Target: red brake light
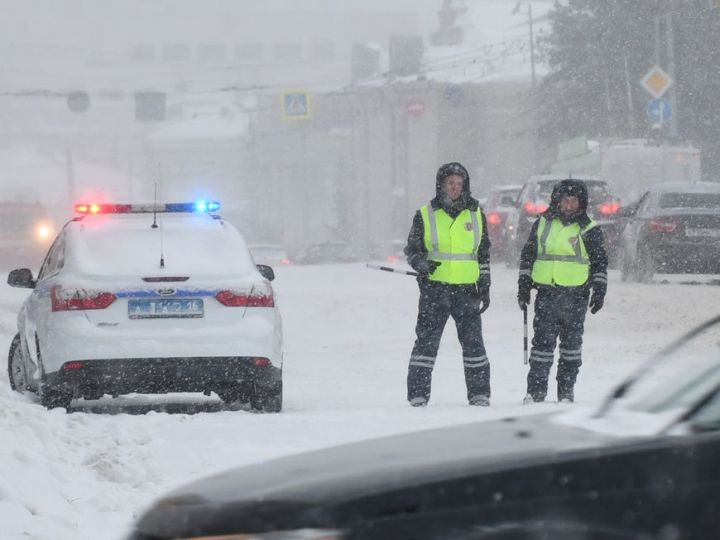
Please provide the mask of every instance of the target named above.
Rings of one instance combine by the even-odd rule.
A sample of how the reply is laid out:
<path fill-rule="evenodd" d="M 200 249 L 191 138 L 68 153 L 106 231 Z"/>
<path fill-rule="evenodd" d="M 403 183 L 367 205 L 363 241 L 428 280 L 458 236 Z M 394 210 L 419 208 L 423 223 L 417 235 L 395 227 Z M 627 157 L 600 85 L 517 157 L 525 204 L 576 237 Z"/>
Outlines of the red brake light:
<path fill-rule="evenodd" d="M 285 258 L 280 262 L 284 265 L 290 265 L 291 263 L 291 261 L 289 259 Z"/>
<path fill-rule="evenodd" d="M 63 364 L 63 369 L 70 370 L 80 369 L 83 367 L 83 363 L 79 361 L 71 361 Z"/>
<path fill-rule="evenodd" d="M 498 225 L 502 223 L 502 219 L 501 215 L 495 212 L 490 212 L 487 216 L 487 220 L 488 224 L 494 225 Z"/>
<path fill-rule="evenodd" d="M 398 256 L 394 255 L 389 255 L 386 257 L 386 261 L 392 263 L 397 262 L 401 259 Z"/>
<path fill-rule="evenodd" d="M 660 221 L 656 220 L 653 220 L 648 223 L 650 231 L 654 232 L 658 232 L 669 233 L 674 231 L 677 227 L 677 223 Z"/>
<path fill-rule="evenodd" d="M 530 201 L 525 203 L 524 208 L 527 214 L 539 214 L 544 212 L 548 209 L 548 205 L 542 202 L 535 203 Z"/>
<path fill-rule="evenodd" d="M 250 294 L 243 292 L 236 292 L 229 290 L 224 290 L 217 293 L 215 297 L 222 304 L 229 307 L 274 307 L 274 298 L 271 290 L 269 294 Z"/>
<path fill-rule="evenodd" d="M 616 214 L 620 209 L 620 204 L 616 202 L 609 203 L 605 203 L 601 204 L 598 208 L 600 213 L 604 215 Z"/>
<path fill-rule="evenodd" d="M 262 367 L 267 367 L 271 365 L 271 361 L 267 358 L 261 357 L 256 357 L 252 359 L 255 366 Z"/>
<path fill-rule="evenodd" d="M 57 286 L 52 288 L 51 293 L 51 304 L 53 312 L 62 311 L 105 309 L 115 301 L 116 297 L 114 294 L 108 292 L 86 291 L 82 289 L 68 289 Z"/>

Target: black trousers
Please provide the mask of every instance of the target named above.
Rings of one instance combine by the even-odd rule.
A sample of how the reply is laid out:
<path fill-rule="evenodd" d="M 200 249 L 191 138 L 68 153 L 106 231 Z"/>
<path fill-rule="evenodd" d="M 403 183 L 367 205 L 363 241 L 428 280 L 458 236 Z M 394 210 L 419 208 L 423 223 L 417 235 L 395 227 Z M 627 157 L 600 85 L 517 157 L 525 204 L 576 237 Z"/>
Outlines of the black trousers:
<path fill-rule="evenodd" d="M 579 369 L 582 363 L 581 359 L 584 324 L 588 303 L 589 291 L 588 287 L 558 287 L 540 286 L 536 297 L 533 325 L 534 333 L 529 361 L 530 365 L 527 381 L 527 392 L 537 401 L 545 400 L 547 392 L 548 380 L 554 357 L 554 352 L 558 336 L 560 340 L 558 370 L 557 368 L 558 399 L 573 398 L 573 390 Z"/>
<path fill-rule="evenodd" d="M 468 400 L 481 396 L 490 397 L 490 368 L 482 336 L 481 316 L 474 285 L 451 285 L 428 281 L 423 281 L 420 285 L 420 294 L 416 332 L 417 337 L 410 358 L 407 383 L 409 401 L 415 398 L 422 398 L 426 400 L 430 399 L 432 374 L 442 334 L 447 321 L 450 316 L 454 319 L 463 353 L 463 361 Z"/>

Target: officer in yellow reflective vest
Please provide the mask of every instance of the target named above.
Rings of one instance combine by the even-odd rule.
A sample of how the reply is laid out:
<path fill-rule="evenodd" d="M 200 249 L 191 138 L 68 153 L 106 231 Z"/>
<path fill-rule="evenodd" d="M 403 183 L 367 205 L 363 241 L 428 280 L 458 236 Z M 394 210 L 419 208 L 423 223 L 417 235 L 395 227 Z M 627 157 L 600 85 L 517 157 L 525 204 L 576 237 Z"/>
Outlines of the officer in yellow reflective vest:
<path fill-rule="evenodd" d="M 409 264 L 418 274 L 420 293 L 415 343 L 410 357 L 407 382 L 407 398 L 412 406 L 425 406 L 430 398 L 432 373 L 443 329 L 450 315 L 454 319 L 463 352 L 463 360 L 468 402 L 472 405 L 488 406 L 490 395 L 490 368 L 482 337 L 481 315 L 489 306 L 490 271 L 489 258 L 489 242 L 485 217 L 477 200 L 470 196 L 469 177 L 467 170 L 460 163 L 448 163 L 439 168 L 436 177 L 436 196 L 416 213 L 409 235 L 405 252 Z"/>
<path fill-rule="evenodd" d="M 529 360 L 530 366 L 527 381 L 527 394 L 523 403 L 543 402 L 547 394 L 548 380 L 558 336 L 560 341 L 557 375 L 557 394 L 559 402 L 573 402 L 575 381 L 581 364 L 584 322 L 589 300 L 592 314 L 602 309 L 607 288 L 607 257 L 601 228 L 587 216 L 588 192 L 583 181 L 570 179 L 559 182 L 553 189 L 549 208 L 535 221 L 521 255 L 518 288 L 518 302 L 521 309 L 526 309 L 530 301 L 531 288 L 537 288 L 533 326 L 534 332 Z"/>

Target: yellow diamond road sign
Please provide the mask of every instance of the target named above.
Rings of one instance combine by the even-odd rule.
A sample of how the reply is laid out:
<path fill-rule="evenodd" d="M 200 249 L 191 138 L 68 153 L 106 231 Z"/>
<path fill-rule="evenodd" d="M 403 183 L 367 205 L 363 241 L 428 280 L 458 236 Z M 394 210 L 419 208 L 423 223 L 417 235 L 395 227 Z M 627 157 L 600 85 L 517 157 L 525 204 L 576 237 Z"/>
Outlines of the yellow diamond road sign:
<path fill-rule="evenodd" d="M 666 72 L 656 65 L 642 78 L 641 83 L 644 88 L 655 98 L 658 99 L 666 92 L 673 82 L 671 78 Z"/>

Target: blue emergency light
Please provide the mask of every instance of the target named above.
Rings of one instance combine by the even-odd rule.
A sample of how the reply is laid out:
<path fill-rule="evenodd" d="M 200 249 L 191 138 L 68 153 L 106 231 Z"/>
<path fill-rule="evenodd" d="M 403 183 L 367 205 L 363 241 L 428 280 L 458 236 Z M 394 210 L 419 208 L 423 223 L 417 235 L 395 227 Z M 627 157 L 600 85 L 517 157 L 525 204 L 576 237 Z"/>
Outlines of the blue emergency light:
<path fill-rule="evenodd" d="M 75 205 L 75 211 L 80 214 L 86 215 L 136 213 L 201 213 L 208 213 L 217 212 L 220 208 L 220 203 L 216 201 L 199 200 L 194 202 L 173 203 L 159 204 L 79 204 Z"/>

